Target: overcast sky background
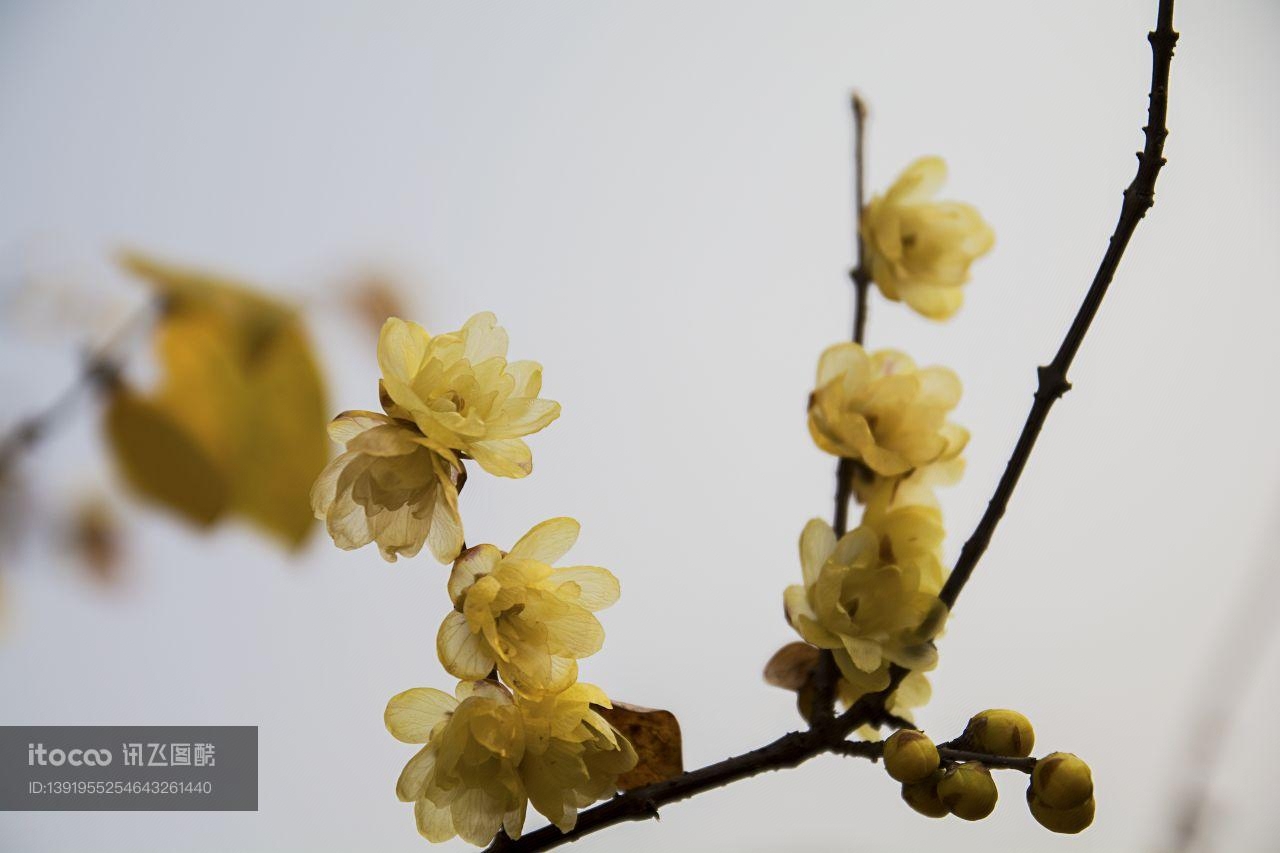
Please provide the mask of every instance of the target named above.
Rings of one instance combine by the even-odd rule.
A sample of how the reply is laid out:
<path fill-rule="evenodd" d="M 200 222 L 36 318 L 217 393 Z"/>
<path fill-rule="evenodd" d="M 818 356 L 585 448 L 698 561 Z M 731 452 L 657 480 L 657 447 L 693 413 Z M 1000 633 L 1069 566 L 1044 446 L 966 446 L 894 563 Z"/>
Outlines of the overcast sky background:
<path fill-rule="evenodd" d="M 373 337 L 336 310 L 335 283 L 373 265 L 411 286 L 413 318 L 438 331 L 490 308 L 510 330 L 514 357 L 540 359 L 564 417 L 532 442 L 537 470 L 522 482 L 473 477 L 462 500 L 469 539 L 507 546 L 537 520 L 568 513 L 584 523 L 574 560 L 608 566 L 622 579 L 623 599 L 602 616 L 609 640 L 582 673 L 617 698 L 678 713 L 690 768 L 754 747 L 798 724 L 790 695 L 761 683 L 760 667 L 792 635 L 781 616 L 781 589 L 800 579 L 795 540 L 808 517 L 829 515 L 833 463 L 808 440 L 803 411 L 818 353 L 849 329 L 850 197 L 848 90 L 857 86 L 870 103 L 868 182 L 881 189 L 916 155 L 942 154 L 952 169 L 944 195 L 974 203 L 997 230 L 997 248 L 977 266 L 964 311 L 940 326 L 874 297 L 867 338 L 957 369 L 967 389 L 956 418 L 972 430 L 967 477 L 943 496 L 952 557 L 978 518 L 1025 417 L 1039 364 L 1052 355 L 1105 247 L 1142 138 L 1156 2 L 458 3 L 0 2 L 0 270 L 3 281 L 3 424 L 50 401 L 75 372 L 77 345 L 102 334 L 140 295 L 109 263 L 122 244 L 244 276 L 304 305 L 330 378 L 332 410 L 377 407 Z M 1023 777 L 1001 774 L 999 809 L 978 825 L 915 816 L 876 766 L 829 757 L 664 809 L 661 823 L 623 826 L 580 844 L 582 850 L 912 851 L 945 843 L 949 851 L 1155 850 L 1169 823 L 1174 792 L 1202 772 L 1187 743 L 1205 739 L 1222 759 L 1211 790 L 1218 849 L 1260 852 L 1276 838 L 1278 644 L 1217 649 L 1241 580 L 1276 554 L 1280 445 L 1276 441 L 1278 169 L 1276 5 L 1238 0 L 1180 4 L 1166 155 L 1155 208 L 1140 228 L 1000 531 L 949 625 L 923 726 L 943 739 L 983 707 L 1017 707 L 1035 722 L 1040 749 L 1076 751 L 1094 766 L 1099 818 L 1083 837 L 1055 837 L 1035 824 L 1022 801 Z M 104 591 L 39 542 L 3 559 L 5 627 L 0 637 L 0 723 L 260 725 L 261 811 L 247 814 L 0 813 L 0 848 L 28 851 L 137 851 L 141 838 L 172 852 L 424 850 L 393 784 L 410 751 L 382 729 L 384 701 L 409 686 L 452 684 L 434 659 L 434 632 L 447 607 L 443 569 L 424 556 L 387 567 L 373 550 L 340 553 L 320 534 L 292 559 L 239 526 L 206 540 L 156 513 L 133 508 L 125 585 Z M 112 478 L 88 406 L 26 464 L 35 518 Z M 1223 697 L 1238 725 L 1192 727 L 1209 668 L 1255 663 L 1260 679 Z M 44 282 L 51 301 L 15 298 L 30 279 Z"/>

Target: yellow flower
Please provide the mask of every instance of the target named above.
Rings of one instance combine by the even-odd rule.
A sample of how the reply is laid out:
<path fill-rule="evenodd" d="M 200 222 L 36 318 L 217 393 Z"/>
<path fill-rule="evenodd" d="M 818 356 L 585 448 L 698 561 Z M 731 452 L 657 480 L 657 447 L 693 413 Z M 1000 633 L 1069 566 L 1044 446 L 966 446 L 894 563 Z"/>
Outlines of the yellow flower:
<path fill-rule="evenodd" d="M 454 697 L 433 688 L 413 688 L 390 699 L 384 717 L 390 733 L 402 742 L 425 745 L 405 766 L 396 785 L 399 800 L 414 803 L 418 831 L 433 843 L 448 840 L 456 835 L 477 846 L 486 846 L 502 827 L 514 839 L 521 835 L 528 800 L 518 770 L 526 748 L 525 730 L 519 709 L 506 689 L 490 681 L 460 682 Z"/>
<path fill-rule="evenodd" d="M 811 435 L 820 448 L 833 455 L 856 459 L 880 477 L 899 477 L 927 465 L 951 461 L 959 456 L 968 440 L 967 430 L 945 420 L 960 398 L 961 386 L 958 377 L 949 369 L 938 367 L 918 368 L 906 354 L 888 349 L 868 355 L 859 344 L 848 342 L 828 347 L 819 360 L 816 389 L 811 396 L 808 421 Z"/>
<path fill-rule="evenodd" d="M 861 231 L 868 253 L 870 275 L 887 299 L 905 302 L 921 314 L 932 319 L 946 319 L 960 309 L 971 263 L 994 246 L 994 232 L 973 207 L 963 203 L 930 201 L 946 178 L 946 163 L 939 157 L 922 157 L 910 165 L 884 195 L 873 198 L 862 214 Z"/>
<path fill-rule="evenodd" d="M 458 836 L 477 846 L 487 845 L 501 827 L 513 840 L 520 837 L 529 802 L 564 832 L 576 824 L 577 809 L 615 793 L 618 776 L 634 767 L 638 758 L 630 743 L 591 706 L 612 707 L 607 696 L 596 686 L 577 682 L 560 691 L 531 699 L 513 695 L 495 681 L 460 681 L 454 697 L 433 688 L 413 688 L 390 699 L 385 714 L 386 727 L 399 741 L 425 745 L 405 766 L 397 783 L 397 797 L 414 804 L 419 832 L 434 843 Z"/>
<path fill-rule="evenodd" d="M 927 670 L 936 665 L 936 651 L 931 641 L 940 629 L 947 612 L 937 597 L 945 575 L 938 554 L 941 532 L 936 512 L 927 508 L 909 507 L 893 511 L 877 526 L 863 525 L 837 540 L 830 526 L 820 519 L 811 519 L 802 533 L 800 547 L 804 584 L 788 587 L 783 598 L 790 623 L 808 643 L 831 650 L 850 691 L 858 695 L 883 689 L 889 683 L 888 664 L 895 664 L 914 670 Z"/>
<path fill-rule="evenodd" d="M 576 825 L 577 809 L 616 793 L 618 776 L 633 769 L 638 757 L 630 742 L 591 706 L 613 707 L 604 692 L 594 685 L 577 683 L 558 693 L 551 693 L 532 699 L 517 697 L 525 723 L 526 747 L 520 767 L 521 776 L 532 805 L 564 833 Z"/>
<path fill-rule="evenodd" d="M 437 559 L 446 563 L 456 558 L 463 545 L 463 528 L 458 512 L 457 478 L 463 466 L 453 452 L 407 426 L 378 413 L 351 411 L 340 414 L 328 427 L 334 441 L 344 445 L 346 450 L 327 466 L 312 487 L 311 502 L 316 517 L 325 521 L 329 533 L 338 547 L 349 551 L 375 541 L 384 559 L 394 562 L 397 556 L 413 557 L 426 542 Z"/>
<path fill-rule="evenodd" d="M 471 317 L 459 331 L 431 336 L 419 325 L 396 318 L 386 320 L 378 344 L 378 358 L 382 373 L 383 404 L 389 416 L 414 422 L 422 433 L 439 445 L 469 456 L 488 472 L 505 477 L 524 477 L 532 471 L 532 454 L 521 437 L 541 430 L 559 416 L 559 403 L 537 397 L 541 387 L 541 365 L 531 361 L 507 362 L 508 337 L 492 313 L 484 312 Z"/>
<path fill-rule="evenodd" d="M 580 524 L 571 518 L 555 518 L 536 525 L 506 553 L 489 544 L 468 548 L 456 561 L 447 586 L 455 608 L 442 623 L 437 638 L 438 654 L 446 670 L 460 678 L 484 678 L 496 666 L 503 679 L 520 692 L 534 693 L 559 690 L 576 680 L 576 660 L 594 654 L 602 645 L 604 632 L 593 613 L 614 603 L 620 594 L 618 580 L 604 568 L 585 566 L 554 568 L 549 565 L 564 555 L 577 539 Z"/>

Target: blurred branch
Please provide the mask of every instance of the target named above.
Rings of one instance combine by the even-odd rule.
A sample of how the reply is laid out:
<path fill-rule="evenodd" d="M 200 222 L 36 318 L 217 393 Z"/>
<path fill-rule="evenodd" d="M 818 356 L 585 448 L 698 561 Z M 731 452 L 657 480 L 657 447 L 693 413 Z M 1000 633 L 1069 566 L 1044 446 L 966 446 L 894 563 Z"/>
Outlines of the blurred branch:
<path fill-rule="evenodd" d="M 864 177 L 864 150 L 866 106 L 856 91 L 851 98 L 853 137 L 853 236 L 856 255 L 855 264 L 850 273 L 855 295 L 852 341 L 860 345 L 864 343 L 867 309 L 867 299 L 870 277 L 865 267 L 865 247 L 861 232 L 861 217 L 865 202 Z M 839 672 L 831 650 L 822 649 L 814 673 L 814 696 L 812 718 L 816 725 L 831 718 L 834 712 Z M 841 457 L 836 466 L 836 489 L 834 499 L 833 528 L 837 538 L 847 533 L 849 506 L 858 463 L 853 458 Z"/>
<path fill-rule="evenodd" d="M 1223 744 L 1232 729 L 1242 721 L 1239 698 L 1257 678 L 1268 646 L 1280 627 L 1275 617 L 1276 601 L 1280 594 L 1280 575 L 1273 559 L 1278 543 L 1274 536 L 1237 590 L 1235 599 L 1224 621 L 1192 702 L 1194 710 L 1185 732 L 1214 732 L 1214 737 L 1190 738 L 1186 752 L 1178 758 L 1180 764 L 1197 768 L 1195 773 L 1175 775 L 1182 787 L 1170 800 L 1174 804 L 1171 839 L 1167 850 L 1171 853 L 1185 853 L 1194 849 L 1203 838 L 1209 807 L 1209 790 L 1224 752 Z"/>
<path fill-rule="evenodd" d="M 1154 203 L 1155 182 L 1164 163 L 1163 148 L 1168 132 L 1166 125 L 1170 65 L 1178 35 L 1173 29 L 1173 0 L 1160 0 L 1156 29 L 1147 35 L 1152 48 L 1153 64 L 1147 124 L 1144 128 L 1145 146 L 1138 156 L 1139 163 L 1136 175 L 1124 192 L 1119 220 L 1089 290 L 1055 356 L 1049 364 L 1038 368 L 1038 384 L 1032 407 L 996 490 L 976 528 L 964 545 L 956 565 L 940 594 L 940 599 L 951 609 L 986 550 L 1011 498 L 1053 404 L 1071 388 L 1067 373 L 1113 279 L 1124 252 L 1139 223 Z"/>
<path fill-rule="evenodd" d="M 63 421 L 65 411 L 79 400 L 82 395 L 109 386 L 116 381 L 120 368 L 120 350 L 137 334 L 151 323 L 158 307 L 152 300 L 128 317 L 103 344 L 86 352 L 80 370 L 70 384 L 45 408 L 20 420 L 0 440 L 0 480 L 8 472 L 22 454 L 48 436 L 57 425 Z"/>
<path fill-rule="evenodd" d="M 1039 369 L 1040 387 L 1017 445 L 984 515 L 962 554 L 940 597 L 952 607 L 984 551 L 1006 507 L 1053 402 L 1070 387 L 1065 375 L 1103 298 L 1138 222 L 1154 202 L 1154 185 L 1163 160 L 1169 69 L 1177 35 L 1172 28 L 1173 0 L 1160 0 L 1156 30 L 1149 34 L 1154 58 L 1146 141 L 1136 177 L 1125 192 L 1120 217 L 1108 249 L 1082 305 L 1052 363 Z M 500 832 L 487 851 L 537 851 L 550 849 L 622 822 L 659 817 L 659 807 L 769 771 L 795 767 L 826 751 L 874 758 L 878 745 L 846 744 L 847 735 L 868 721 L 884 719 L 886 703 L 908 671 L 894 666 L 888 688 L 861 697 L 842 715 L 818 717 L 807 731 L 789 733 L 763 747 L 648 786 L 627 791 L 578 814 L 576 827 L 567 834 L 550 825 L 513 840 Z M 865 293 L 855 309 L 855 340 L 859 340 L 865 325 Z M 861 143 L 861 125 L 865 113 L 854 99 L 855 143 Z M 856 192 L 861 193 L 861 169 L 855 166 Z M 855 287 L 864 289 L 856 267 L 853 276 Z M 855 164 L 861 159 L 861 144 L 856 145 Z M 838 488 L 837 497 L 848 492 Z M 1025 769 L 1024 759 L 1016 768 Z"/>

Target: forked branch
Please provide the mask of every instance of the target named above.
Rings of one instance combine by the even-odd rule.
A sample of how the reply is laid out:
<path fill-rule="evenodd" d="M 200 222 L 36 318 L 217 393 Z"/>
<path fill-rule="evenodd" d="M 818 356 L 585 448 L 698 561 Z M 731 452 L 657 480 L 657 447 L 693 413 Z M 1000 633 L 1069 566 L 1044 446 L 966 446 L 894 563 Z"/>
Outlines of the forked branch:
<path fill-rule="evenodd" d="M 986 549 L 1012 495 L 1053 403 L 1070 388 L 1066 374 L 1097 312 L 1138 223 L 1153 204 L 1156 179 L 1163 164 L 1170 65 L 1178 34 L 1173 30 L 1173 0 L 1160 0 L 1156 29 L 1148 35 L 1154 56 L 1144 145 L 1136 176 L 1125 191 L 1119 220 L 1089 290 L 1052 362 L 1039 369 L 1039 384 L 1029 416 L 983 517 L 965 544 L 956 566 L 941 593 L 941 599 L 952 607 Z M 622 822 L 658 817 L 660 807 L 769 771 L 794 767 L 822 753 L 833 752 L 874 758 L 878 752 L 875 744 L 848 743 L 847 735 L 865 722 L 881 719 L 886 701 L 906 672 L 896 668 L 888 689 L 864 696 L 842 715 L 819 720 L 810 730 L 786 734 L 768 745 L 665 781 L 628 791 L 578 814 L 576 828 L 565 834 L 552 825 L 526 834 L 516 841 L 499 834 L 488 851 L 538 851 L 550 849 Z M 860 336 L 865 317 L 860 306 L 855 323 L 855 338 Z M 865 293 L 855 267 L 854 284 Z"/>

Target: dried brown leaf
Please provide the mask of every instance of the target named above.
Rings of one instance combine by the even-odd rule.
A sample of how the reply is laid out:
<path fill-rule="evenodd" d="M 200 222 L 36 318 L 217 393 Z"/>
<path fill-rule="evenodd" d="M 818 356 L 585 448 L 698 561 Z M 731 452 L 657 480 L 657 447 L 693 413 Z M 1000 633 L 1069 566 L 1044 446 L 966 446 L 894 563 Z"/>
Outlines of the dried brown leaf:
<path fill-rule="evenodd" d="M 818 660 L 819 650 L 814 646 L 801 642 L 792 642 L 782 647 L 771 657 L 764 670 L 764 680 L 771 685 L 798 692 L 806 685 Z"/>
<path fill-rule="evenodd" d="M 618 789 L 625 791 L 673 778 L 683 773 L 682 738 L 677 718 L 669 711 L 642 707 L 614 701 L 612 709 L 599 709 L 600 713 L 630 741 L 638 756 L 638 762 L 634 769 L 618 778 Z"/>

